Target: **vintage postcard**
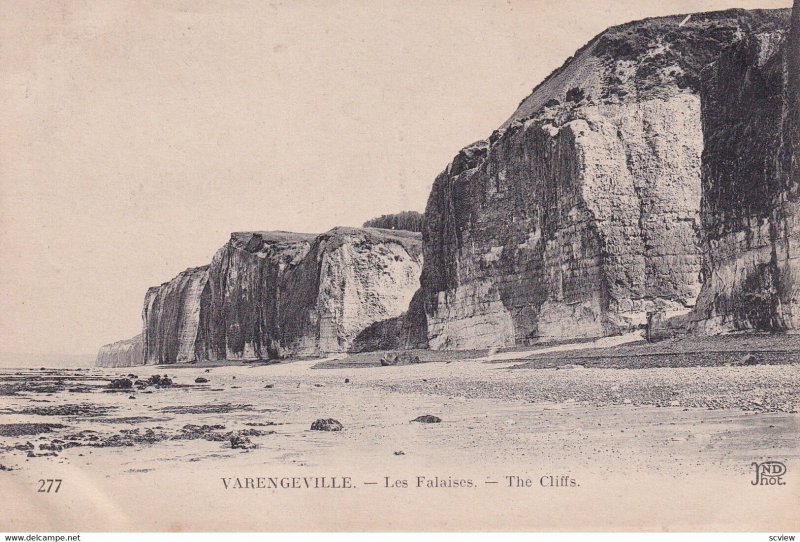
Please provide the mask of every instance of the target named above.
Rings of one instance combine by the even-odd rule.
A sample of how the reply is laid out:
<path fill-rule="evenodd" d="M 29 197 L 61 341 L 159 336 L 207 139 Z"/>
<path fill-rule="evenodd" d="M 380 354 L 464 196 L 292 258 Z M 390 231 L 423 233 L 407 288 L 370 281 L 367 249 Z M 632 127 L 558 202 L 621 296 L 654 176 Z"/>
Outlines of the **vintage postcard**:
<path fill-rule="evenodd" d="M 84 532 L 509 531 L 560 532 L 795 532 L 800 530 L 800 43 L 800 0 L 450 0 L 414 1 L 0 0 L 0 285 L 0 530 L 6 533 Z"/>

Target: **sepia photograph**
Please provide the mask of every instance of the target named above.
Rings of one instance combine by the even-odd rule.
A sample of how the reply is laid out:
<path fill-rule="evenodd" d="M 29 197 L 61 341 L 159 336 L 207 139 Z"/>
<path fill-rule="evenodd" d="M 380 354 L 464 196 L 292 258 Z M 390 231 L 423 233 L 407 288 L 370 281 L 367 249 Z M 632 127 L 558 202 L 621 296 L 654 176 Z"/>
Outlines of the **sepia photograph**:
<path fill-rule="evenodd" d="M 70 542 L 90 533 L 509 532 L 556 533 L 763 533 L 762 541 L 800 530 L 800 0 L 0 0 L 0 484 L 0 529 L 8 540 L 45 540 L 40 533 L 63 533 Z"/>

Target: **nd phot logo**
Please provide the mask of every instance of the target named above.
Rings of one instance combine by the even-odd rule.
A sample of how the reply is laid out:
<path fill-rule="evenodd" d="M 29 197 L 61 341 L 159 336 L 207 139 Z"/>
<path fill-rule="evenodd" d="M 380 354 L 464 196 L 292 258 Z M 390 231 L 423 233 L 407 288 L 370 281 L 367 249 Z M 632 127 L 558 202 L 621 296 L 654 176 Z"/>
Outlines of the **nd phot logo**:
<path fill-rule="evenodd" d="M 767 461 L 761 463 L 753 462 L 752 465 L 755 469 L 755 478 L 750 484 L 758 486 L 786 485 L 782 478 L 786 474 L 787 469 L 784 463 L 776 461 Z"/>

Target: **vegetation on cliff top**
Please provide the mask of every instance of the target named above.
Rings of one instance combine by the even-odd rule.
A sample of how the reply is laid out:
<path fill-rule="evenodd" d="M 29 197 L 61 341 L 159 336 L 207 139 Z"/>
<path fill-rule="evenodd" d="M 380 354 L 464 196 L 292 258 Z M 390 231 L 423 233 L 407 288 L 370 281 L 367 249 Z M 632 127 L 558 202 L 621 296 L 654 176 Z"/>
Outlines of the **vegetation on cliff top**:
<path fill-rule="evenodd" d="M 363 225 L 363 227 L 390 229 L 393 230 L 403 230 L 415 232 L 422 232 L 423 217 L 421 213 L 414 211 L 403 211 L 403 212 L 392 214 L 385 214 L 367 221 Z"/>

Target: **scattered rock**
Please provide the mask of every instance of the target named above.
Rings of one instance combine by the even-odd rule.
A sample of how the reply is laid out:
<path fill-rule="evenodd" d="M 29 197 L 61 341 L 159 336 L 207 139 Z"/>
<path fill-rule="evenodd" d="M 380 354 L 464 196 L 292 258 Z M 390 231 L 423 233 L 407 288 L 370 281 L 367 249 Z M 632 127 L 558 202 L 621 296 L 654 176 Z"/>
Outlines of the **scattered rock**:
<path fill-rule="evenodd" d="M 202 383 L 208 383 L 209 381 L 208 379 L 201 377 L 197 377 L 194 382 L 199 384 Z"/>
<path fill-rule="evenodd" d="M 349 378 L 345 378 L 344 382 L 345 384 L 350 383 L 350 379 Z"/>
<path fill-rule="evenodd" d="M 160 410 L 165 413 L 180 414 L 218 414 L 251 409 L 252 405 L 246 404 L 212 403 L 214 404 L 189 405 L 164 407 Z"/>
<path fill-rule="evenodd" d="M 27 451 L 32 450 L 35 448 L 34 444 L 29 441 L 25 441 L 27 442 L 23 444 L 22 443 L 18 443 L 12 446 L 5 448 L 9 450 Z"/>
<path fill-rule="evenodd" d="M 0 464 L 0 471 L 12 471 L 13 469 L 13 468 L 5 466 L 5 465 Z"/>
<path fill-rule="evenodd" d="M 405 365 L 419 363 L 421 362 L 419 357 L 408 352 L 390 352 L 382 356 L 380 360 L 381 366 L 388 366 Z"/>
<path fill-rule="evenodd" d="M 133 395 L 132 395 L 127 398 L 131 399 L 135 399 L 137 398 Z"/>
<path fill-rule="evenodd" d="M 762 363 L 757 357 L 752 354 L 747 354 L 740 361 L 739 365 L 747 366 L 758 365 Z"/>
<path fill-rule="evenodd" d="M 439 423 L 442 421 L 439 417 L 431 415 L 422 415 L 412 420 L 412 422 L 425 423 Z"/>
<path fill-rule="evenodd" d="M 235 435 L 230 437 L 231 448 L 236 449 L 252 449 L 258 447 L 249 438 L 241 436 Z"/>
<path fill-rule="evenodd" d="M 0 424 L 0 436 L 10 436 L 35 435 L 42 433 L 48 433 L 55 429 L 60 429 L 66 427 L 62 424 L 40 423 L 13 423 L 11 424 Z"/>
<path fill-rule="evenodd" d="M 128 378 L 122 378 L 118 379 L 112 379 L 108 386 L 111 389 L 129 389 L 133 387 L 133 382 Z"/>
<path fill-rule="evenodd" d="M 274 384 L 266 384 L 265 387 L 265 389 L 269 389 L 274 388 Z"/>
<path fill-rule="evenodd" d="M 338 421 L 332 418 L 327 419 L 318 419 L 311 424 L 311 430 L 318 431 L 340 431 L 343 429 L 343 425 Z"/>
<path fill-rule="evenodd" d="M 104 406 L 93 404 L 64 404 L 62 405 L 34 406 L 16 410 L 12 409 L 7 409 L 0 411 L 2 413 L 47 416 L 70 416 L 89 417 L 104 416 L 110 411 L 118 408 L 114 406 Z"/>
<path fill-rule="evenodd" d="M 282 425 L 280 424 L 275 422 L 269 421 L 267 422 L 246 422 L 243 424 L 247 426 L 260 427 L 271 426 Z"/>
<path fill-rule="evenodd" d="M 405 455 L 405 452 L 401 451 L 396 451 L 395 450 L 394 455 L 397 456 Z"/>

